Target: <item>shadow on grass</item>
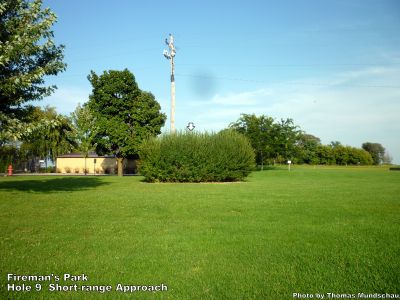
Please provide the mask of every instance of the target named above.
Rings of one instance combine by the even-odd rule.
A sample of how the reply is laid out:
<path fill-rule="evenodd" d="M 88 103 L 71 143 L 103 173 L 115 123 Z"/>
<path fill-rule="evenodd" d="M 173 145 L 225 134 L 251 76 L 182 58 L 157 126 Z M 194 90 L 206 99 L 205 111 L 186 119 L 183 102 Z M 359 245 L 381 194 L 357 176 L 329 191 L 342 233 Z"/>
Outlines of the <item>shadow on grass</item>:
<path fill-rule="evenodd" d="M 55 178 L 20 180 L 6 181 L 0 182 L 0 190 L 16 191 L 49 193 L 50 192 L 66 192 L 79 191 L 93 189 L 100 186 L 105 185 L 110 183 L 105 182 L 99 178 L 93 177 L 84 178 L 80 177 L 65 177 L 61 178 Z"/>

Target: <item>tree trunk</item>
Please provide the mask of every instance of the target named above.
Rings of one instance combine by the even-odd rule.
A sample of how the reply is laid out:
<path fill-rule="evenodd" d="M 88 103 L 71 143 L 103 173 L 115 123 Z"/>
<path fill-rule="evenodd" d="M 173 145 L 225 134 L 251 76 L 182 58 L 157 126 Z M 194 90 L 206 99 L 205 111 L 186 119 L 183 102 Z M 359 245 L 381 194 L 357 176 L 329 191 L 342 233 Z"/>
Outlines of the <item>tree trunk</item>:
<path fill-rule="evenodd" d="M 87 156 L 85 156 L 84 165 L 84 175 L 87 175 Z"/>
<path fill-rule="evenodd" d="M 118 157 L 117 160 L 117 166 L 118 172 L 118 176 L 123 176 L 123 158 Z"/>

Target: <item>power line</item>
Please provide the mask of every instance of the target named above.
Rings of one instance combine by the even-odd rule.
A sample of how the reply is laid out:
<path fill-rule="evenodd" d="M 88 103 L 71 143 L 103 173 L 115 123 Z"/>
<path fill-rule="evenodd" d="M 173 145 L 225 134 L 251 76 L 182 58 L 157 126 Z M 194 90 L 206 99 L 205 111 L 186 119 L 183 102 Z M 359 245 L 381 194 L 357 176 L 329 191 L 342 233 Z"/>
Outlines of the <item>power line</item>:
<path fill-rule="evenodd" d="M 332 83 L 314 83 L 296 82 L 292 82 L 290 83 L 280 83 L 283 85 L 299 85 L 322 86 L 331 86 L 342 85 L 355 87 L 376 88 L 387 88 L 400 89 L 400 86 L 394 85 L 390 85 L 362 84 L 348 84 L 342 83 L 344 84 Z M 220 76 L 197 75 L 193 74 L 187 74 L 177 73 L 176 76 L 189 77 L 209 79 L 227 80 L 232 81 L 237 81 L 257 83 L 270 83 L 270 82 L 263 80 L 257 80 L 241 78 L 236 78 Z"/>
<path fill-rule="evenodd" d="M 372 67 L 387 66 L 399 66 L 400 63 L 334 63 L 336 64 L 330 63 L 312 63 L 308 64 L 213 64 L 213 66 L 220 66 L 249 67 L 270 68 L 291 67 L 347 67 L 368 66 Z M 179 66 L 203 66 L 203 64 L 181 64 L 180 62 Z"/>
<path fill-rule="evenodd" d="M 218 80 L 234 81 L 254 83 L 270 83 L 270 81 L 250 79 L 235 77 L 219 76 L 215 76 L 196 74 L 178 73 L 174 73 L 174 78 L 175 76 L 182 77 L 187 77 L 207 79 Z M 400 89 L 400 85 L 383 84 L 349 84 L 343 83 L 342 85 L 353 87 L 378 88 Z M 289 83 L 280 83 L 280 85 L 299 85 L 320 86 L 334 86 L 341 85 L 338 83 L 317 83 L 295 82 Z M 87 77 L 88 73 L 82 74 L 84 73 L 76 73 L 72 74 L 64 73 L 60 73 L 55 78 L 83 77 Z M 137 69 L 142 69 L 141 67 Z"/>

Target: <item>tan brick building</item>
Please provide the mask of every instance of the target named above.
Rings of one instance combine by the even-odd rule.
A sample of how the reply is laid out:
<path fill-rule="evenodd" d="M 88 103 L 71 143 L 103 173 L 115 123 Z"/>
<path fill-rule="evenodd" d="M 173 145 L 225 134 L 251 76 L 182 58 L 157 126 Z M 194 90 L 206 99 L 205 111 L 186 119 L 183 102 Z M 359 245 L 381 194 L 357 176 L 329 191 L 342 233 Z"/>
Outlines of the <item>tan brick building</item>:
<path fill-rule="evenodd" d="M 86 168 L 86 173 L 91 174 L 115 174 L 117 171 L 117 161 L 115 157 L 109 156 L 99 156 L 95 153 L 91 153 L 85 158 L 83 154 L 77 153 L 72 153 L 68 154 L 57 156 L 56 163 L 56 169 L 57 173 L 69 173 L 84 174 Z M 124 159 L 123 164 L 124 174 L 137 174 L 137 160 L 131 159 Z"/>

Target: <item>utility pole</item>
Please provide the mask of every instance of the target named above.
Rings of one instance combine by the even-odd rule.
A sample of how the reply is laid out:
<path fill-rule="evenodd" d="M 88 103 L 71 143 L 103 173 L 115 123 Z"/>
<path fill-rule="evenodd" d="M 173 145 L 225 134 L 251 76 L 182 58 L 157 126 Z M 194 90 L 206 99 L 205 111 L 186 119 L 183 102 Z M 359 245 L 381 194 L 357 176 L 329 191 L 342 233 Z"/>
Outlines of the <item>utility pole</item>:
<path fill-rule="evenodd" d="M 174 39 L 172 34 L 169 34 L 169 40 L 165 38 L 165 42 L 168 46 L 169 48 L 169 52 L 168 50 L 164 50 L 163 54 L 169 61 L 170 59 L 171 69 L 171 75 L 170 79 L 171 83 L 171 104 L 170 125 L 170 132 L 173 133 L 175 132 L 175 89 L 174 68 L 174 58 L 176 54 L 176 50 L 174 44 Z"/>

